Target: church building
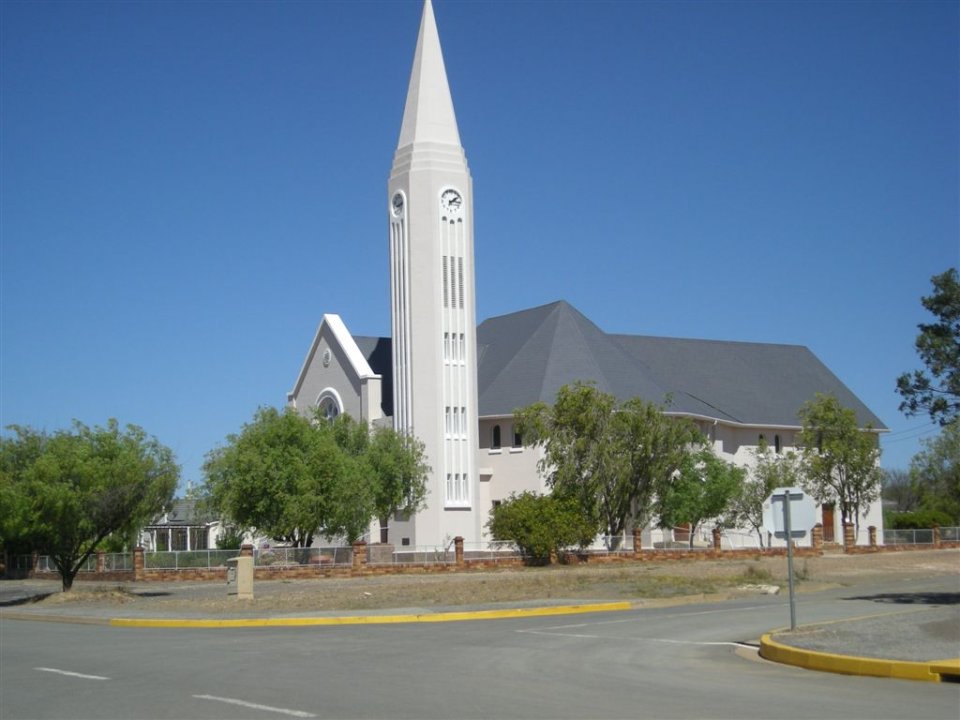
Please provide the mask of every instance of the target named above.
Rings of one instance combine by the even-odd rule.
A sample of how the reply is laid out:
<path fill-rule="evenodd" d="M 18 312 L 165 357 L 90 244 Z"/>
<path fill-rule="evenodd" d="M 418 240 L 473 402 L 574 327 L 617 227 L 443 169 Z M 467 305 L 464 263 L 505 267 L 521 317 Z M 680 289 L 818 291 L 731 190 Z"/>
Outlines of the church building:
<path fill-rule="evenodd" d="M 884 430 L 882 422 L 806 347 L 607 334 L 564 300 L 476 322 L 472 180 L 458 129 L 431 1 L 425 0 L 399 137 L 386 192 L 391 309 L 391 338 L 353 336 L 339 315 L 324 314 L 287 402 L 304 413 L 319 407 L 328 418 L 344 412 L 373 424 L 386 423 L 423 441 L 431 468 L 426 508 L 413 516 L 391 518 L 388 541 L 399 547 L 447 546 L 459 535 L 469 544 L 484 541 L 491 508 L 514 492 L 547 490 L 537 469 L 540 450 L 524 446 L 513 425 L 513 410 L 538 401 L 552 403 L 560 386 L 586 380 L 621 400 L 636 397 L 661 404 L 670 398 L 667 414 L 693 418 L 723 458 L 746 465 L 761 442 L 780 452 L 794 447 L 799 408 L 817 393 L 829 393 L 855 412 L 862 427 Z M 839 514 L 823 506 L 824 538 L 841 540 Z M 881 526 L 879 502 L 860 524 Z"/>

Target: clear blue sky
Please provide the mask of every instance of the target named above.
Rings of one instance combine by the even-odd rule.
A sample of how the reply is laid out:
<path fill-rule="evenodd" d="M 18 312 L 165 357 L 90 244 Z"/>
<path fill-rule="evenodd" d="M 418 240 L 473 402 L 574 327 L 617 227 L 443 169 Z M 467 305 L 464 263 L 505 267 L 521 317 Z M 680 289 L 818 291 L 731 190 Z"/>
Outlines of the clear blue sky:
<path fill-rule="evenodd" d="M 922 418 L 903 418 L 894 389 L 896 375 L 919 366 L 913 346 L 931 276 L 960 263 L 958 201 L 958 4 L 954 2 L 512 2 L 435 0 L 435 9 L 460 128 L 475 183 L 478 315 L 481 319 L 565 298 L 608 332 L 799 344 L 808 346 L 890 427 L 883 464 L 903 468 L 933 427 Z M 0 420 L 54 430 L 75 418 L 98 425 L 110 417 L 142 426 L 176 451 L 187 480 L 200 481 L 203 455 L 249 419 L 258 405 L 283 405 L 323 312 L 337 312 L 354 334 L 389 334 L 386 182 L 398 134 L 421 10 L 420 2 L 5 2 L 1 3 L 0 232 L 2 243 Z"/>

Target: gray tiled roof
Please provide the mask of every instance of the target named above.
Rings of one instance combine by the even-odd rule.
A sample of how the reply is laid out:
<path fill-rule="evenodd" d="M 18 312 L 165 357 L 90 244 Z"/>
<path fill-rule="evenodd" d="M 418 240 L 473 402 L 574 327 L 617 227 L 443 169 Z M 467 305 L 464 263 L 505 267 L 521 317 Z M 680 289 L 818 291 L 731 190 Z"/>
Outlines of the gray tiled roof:
<path fill-rule="evenodd" d="M 367 336 L 354 336 L 354 340 L 373 372 L 382 376 L 381 397 L 381 408 L 385 416 L 392 416 L 393 412 L 392 405 L 393 400 L 392 387 L 392 346 L 390 338 Z"/>
<path fill-rule="evenodd" d="M 633 397 L 660 403 L 670 400 L 670 411 L 744 424 L 782 426 L 799 426 L 798 409 L 818 392 L 832 394 L 845 406 L 854 409 L 862 426 L 886 429 L 883 423 L 805 346 L 719 341 L 607 334 L 565 301 L 557 302 L 485 320 L 477 329 L 479 416 L 507 416 L 518 408 L 540 401 L 552 403 L 560 386 L 578 381 L 593 381 L 599 389 L 623 400 Z M 374 371 L 384 377 L 383 404 L 385 415 L 392 415 L 392 374 L 390 338 L 358 337 L 354 339 Z"/>
<path fill-rule="evenodd" d="M 854 409 L 861 424 L 884 430 L 884 424 L 807 348 L 798 346 L 606 334 L 568 303 L 561 301 L 484 321 L 478 328 L 478 383 L 480 415 L 506 415 L 535 401 L 552 402 L 559 387 L 577 380 L 594 381 L 598 388 L 623 400 L 638 396 L 648 401 L 663 402 L 670 398 L 670 411 L 753 425 L 798 426 L 797 411 L 818 392 L 834 394 L 843 405 Z"/>
<path fill-rule="evenodd" d="M 169 511 L 154 519 L 147 527 L 166 526 L 197 526 L 204 525 L 213 520 L 213 516 L 207 511 L 198 508 L 196 500 L 185 498 L 173 500 Z"/>

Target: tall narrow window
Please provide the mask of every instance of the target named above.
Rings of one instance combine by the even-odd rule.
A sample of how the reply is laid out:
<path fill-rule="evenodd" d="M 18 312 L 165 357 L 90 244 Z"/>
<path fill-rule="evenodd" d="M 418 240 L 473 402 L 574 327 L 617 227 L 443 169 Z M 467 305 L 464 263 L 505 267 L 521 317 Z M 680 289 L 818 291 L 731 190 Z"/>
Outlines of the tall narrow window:
<path fill-rule="evenodd" d="M 522 447 L 522 437 L 520 433 L 514 425 L 513 432 L 513 447 L 516 448 Z"/>
<path fill-rule="evenodd" d="M 459 298 L 459 308 L 463 309 L 464 283 L 463 260 L 462 256 L 457 258 L 458 268 L 458 276 Z"/>
<path fill-rule="evenodd" d="M 451 339 L 449 333 L 444 333 L 444 360 L 448 362 L 451 358 Z"/>
<path fill-rule="evenodd" d="M 492 430 L 491 447 L 493 449 L 501 449 L 501 426 L 498 424 L 493 426 Z"/>
<path fill-rule="evenodd" d="M 779 434 L 774 435 L 774 445 L 775 451 L 778 455 L 781 451 L 781 439 Z"/>
<path fill-rule="evenodd" d="M 452 415 L 450 407 L 445 407 L 445 430 L 448 437 L 452 434 Z"/>
<path fill-rule="evenodd" d="M 465 335 L 461 333 L 459 336 L 459 345 L 460 349 L 459 356 L 459 360 L 461 364 L 465 364 L 466 359 Z"/>

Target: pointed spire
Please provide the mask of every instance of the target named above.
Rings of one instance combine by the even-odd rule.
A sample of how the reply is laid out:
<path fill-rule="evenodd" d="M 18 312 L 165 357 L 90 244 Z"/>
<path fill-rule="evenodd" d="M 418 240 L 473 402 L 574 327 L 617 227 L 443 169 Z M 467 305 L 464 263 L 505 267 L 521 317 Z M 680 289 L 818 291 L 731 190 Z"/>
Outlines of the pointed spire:
<path fill-rule="evenodd" d="M 460 140 L 431 0 L 425 0 L 423 12 L 411 75 L 398 145 L 399 149 L 414 142 L 437 142 L 460 146 Z"/>

